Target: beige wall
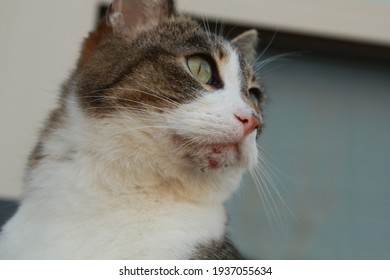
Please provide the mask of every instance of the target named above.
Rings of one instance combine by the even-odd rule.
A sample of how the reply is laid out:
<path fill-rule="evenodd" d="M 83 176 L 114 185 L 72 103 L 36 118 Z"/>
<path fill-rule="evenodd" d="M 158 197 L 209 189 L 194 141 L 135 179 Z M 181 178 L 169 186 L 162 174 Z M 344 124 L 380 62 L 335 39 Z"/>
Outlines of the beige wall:
<path fill-rule="evenodd" d="M 269 27 L 275 29 L 297 31 L 317 35 L 337 37 L 345 39 L 390 45 L 390 0 L 319 0 L 315 1 L 311 0 L 240 0 L 180 0 L 179 5 L 182 9 L 201 14 L 207 17 L 223 19 L 233 21 L 239 21 L 251 25 Z"/>
<path fill-rule="evenodd" d="M 54 105 L 58 92 L 59 86 L 74 65 L 82 38 L 93 25 L 96 14 L 95 6 L 98 0 L 68 0 L 64 1 L 42 0 L 25 0 L 21 1 L 3 1 L 0 13 L 0 127 L 1 134 L 0 151 L 0 197 L 18 197 L 21 192 L 22 175 L 26 159 L 36 139 L 37 132 L 48 112 Z"/>

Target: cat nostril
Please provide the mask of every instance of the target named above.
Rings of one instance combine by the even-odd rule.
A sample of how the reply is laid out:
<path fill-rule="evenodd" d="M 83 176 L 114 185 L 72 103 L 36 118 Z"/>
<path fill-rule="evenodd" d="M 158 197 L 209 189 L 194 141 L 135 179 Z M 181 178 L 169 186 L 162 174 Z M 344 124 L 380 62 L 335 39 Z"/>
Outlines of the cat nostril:
<path fill-rule="evenodd" d="M 257 117 L 253 114 L 249 112 L 244 112 L 246 113 L 238 113 L 234 114 L 237 119 L 243 124 L 244 130 L 244 134 L 245 136 L 249 134 L 255 130 L 256 129 L 260 127 L 260 121 L 258 117 Z"/>

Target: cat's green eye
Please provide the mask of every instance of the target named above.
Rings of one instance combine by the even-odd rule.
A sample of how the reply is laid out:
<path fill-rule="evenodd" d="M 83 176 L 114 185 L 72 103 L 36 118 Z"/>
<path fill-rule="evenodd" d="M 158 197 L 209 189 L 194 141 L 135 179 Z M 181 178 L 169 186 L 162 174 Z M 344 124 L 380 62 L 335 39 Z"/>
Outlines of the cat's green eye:
<path fill-rule="evenodd" d="M 187 59 L 187 65 L 190 71 L 195 78 L 199 81 L 205 84 L 210 84 L 212 77 L 213 73 L 212 72 L 212 67 L 209 61 L 206 59 L 200 56 L 192 56 Z"/>

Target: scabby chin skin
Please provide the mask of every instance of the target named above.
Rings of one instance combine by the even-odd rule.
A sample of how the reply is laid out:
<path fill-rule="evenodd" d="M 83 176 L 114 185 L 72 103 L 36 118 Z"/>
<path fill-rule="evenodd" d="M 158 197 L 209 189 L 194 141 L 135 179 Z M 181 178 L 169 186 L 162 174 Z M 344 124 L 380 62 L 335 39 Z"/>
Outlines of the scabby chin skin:
<path fill-rule="evenodd" d="M 256 140 L 262 128 L 263 90 L 251 66 L 256 54 L 257 32 L 250 30 L 230 41 L 210 33 L 190 18 L 178 14 L 172 0 L 114 0 L 107 12 L 107 16 L 85 39 L 74 71 L 63 87 L 57 108 L 51 113 L 29 159 L 24 182 L 24 193 L 19 210 L 4 227 L 0 235 L 0 259 L 236 259 L 242 257 L 226 236 L 227 218 L 224 203 L 239 186 L 243 174 L 257 164 L 257 151 Z"/>

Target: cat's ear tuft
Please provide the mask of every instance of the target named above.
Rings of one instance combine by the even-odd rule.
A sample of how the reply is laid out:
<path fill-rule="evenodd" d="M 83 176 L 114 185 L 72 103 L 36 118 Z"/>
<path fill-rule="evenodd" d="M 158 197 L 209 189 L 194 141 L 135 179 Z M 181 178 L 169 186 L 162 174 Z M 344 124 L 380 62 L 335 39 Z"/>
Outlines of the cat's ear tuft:
<path fill-rule="evenodd" d="M 245 32 L 241 34 L 232 40 L 233 45 L 237 48 L 248 62 L 254 62 L 255 59 L 257 54 L 256 50 L 258 42 L 258 32 L 254 29 Z"/>
<path fill-rule="evenodd" d="M 173 0 L 114 0 L 109 7 L 106 17 L 107 24 L 113 28 L 114 32 L 132 38 L 137 32 L 145 27 L 157 24 L 161 21 L 170 17 L 176 13 Z"/>

